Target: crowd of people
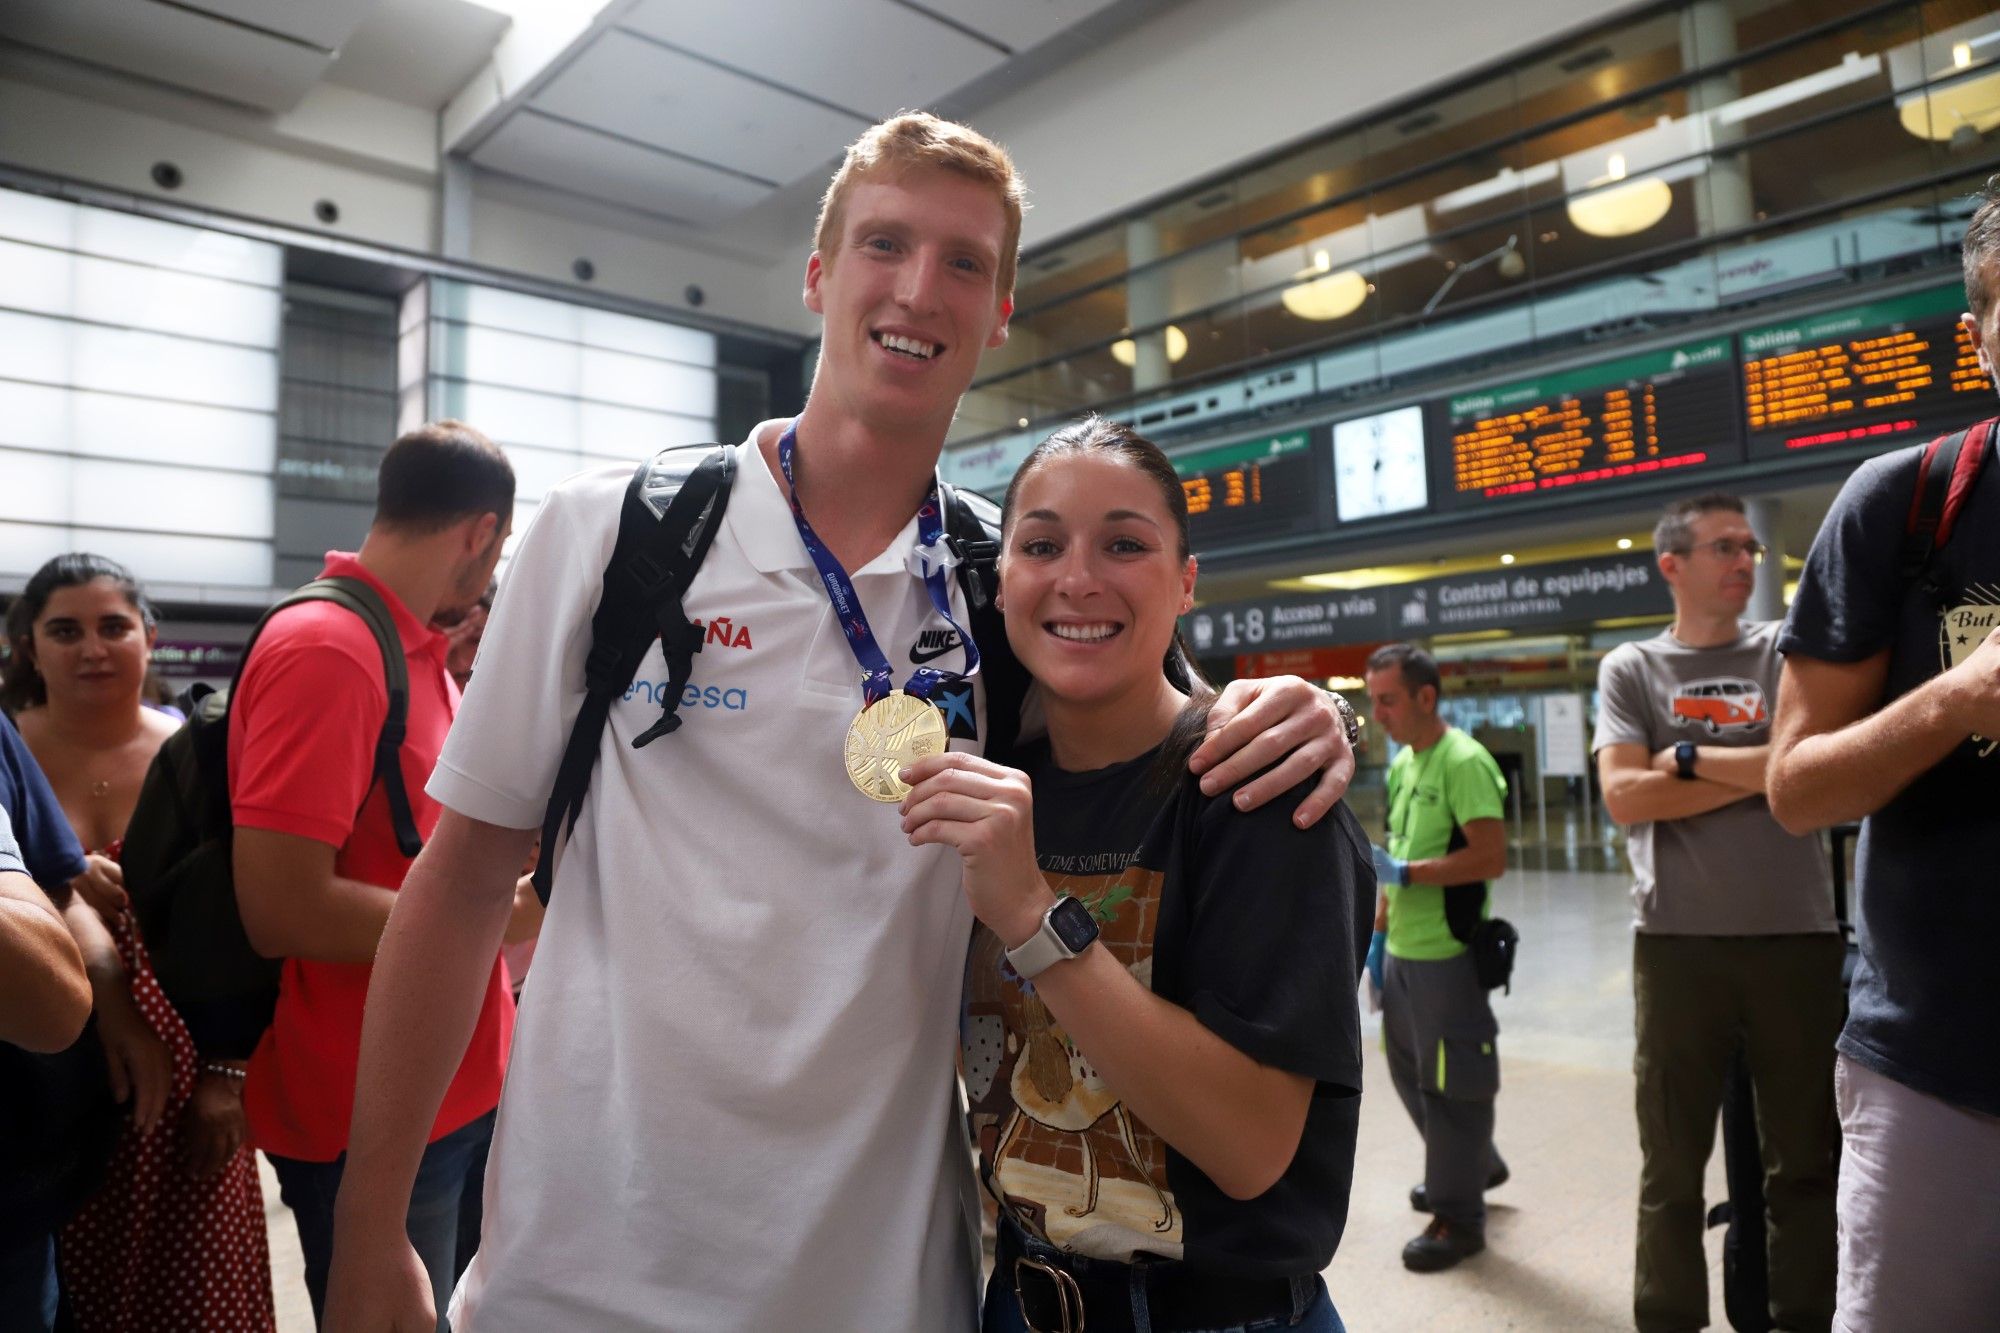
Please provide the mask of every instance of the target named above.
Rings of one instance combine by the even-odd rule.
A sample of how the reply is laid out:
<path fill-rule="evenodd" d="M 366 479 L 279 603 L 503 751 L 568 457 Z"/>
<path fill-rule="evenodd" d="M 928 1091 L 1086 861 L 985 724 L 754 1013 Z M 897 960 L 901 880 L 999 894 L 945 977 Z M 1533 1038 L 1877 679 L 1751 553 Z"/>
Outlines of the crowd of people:
<path fill-rule="evenodd" d="M 549 493 L 493 595 L 515 496 L 506 454 L 465 422 L 427 424 L 386 450 L 366 538 L 259 623 L 228 696 L 162 710 L 147 677 L 158 617 L 130 571 L 87 553 L 52 558 L 9 607 L 0 760 L 0 1327 L 267 1330 L 275 1326 L 256 1150 L 268 1156 L 296 1223 L 314 1315 L 325 1330 L 770 1329 L 1164 1330 L 1344 1327 L 1321 1275 L 1343 1239 L 1362 1087 L 1360 988 L 1379 999 L 1391 1081 L 1424 1142 L 1409 1270 L 1449 1269 L 1485 1248 L 1485 1193 L 1510 1175 L 1495 1143 L 1499 1035 L 1489 991 L 1507 982 L 1515 937 L 1493 910 L 1507 786 L 1491 754 L 1440 715 L 1441 671 L 1417 645 L 1384 645 L 1365 674 L 1373 721 L 1398 744 L 1376 846 L 1341 799 L 1354 770 L 1353 718 L 1339 699 L 1293 677 L 1209 685 L 1175 632 L 1197 591 L 1184 488 L 1160 449 L 1120 423 L 1088 417 L 1040 443 L 990 515 L 936 480 L 945 433 L 982 352 L 1006 341 L 1024 188 L 1005 151 L 968 128 L 910 113 L 865 132 L 826 190 L 803 295 L 825 330 L 806 407 L 690 464 L 591 470 Z M 1603 660 L 1595 752 L 1609 813 L 1631 830 L 1641 1180 L 1633 1316 L 1644 1331 L 1708 1323 L 1702 1182 L 1731 1061 L 1746 1061 L 1767 1174 L 1771 1320 L 1787 1330 L 1979 1329 L 2000 1303 L 1990 1251 L 2000 1240 L 2000 1030 L 1976 960 L 2000 910 L 1981 890 L 2000 724 L 2000 468 L 1969 469 L 1954 524 L 1910 564 L 1906 526 L 1927 465 L 1921 449 L 1865 464 L 1835 502 L 1783 627 L 1742 621 L 1761 548 L 1738 500 L 1717 494 L 1669 506 L 1654 541 L 1675 621 Z M 147 933 L 145 905 L 186 887 L 128 881 L 120 847 L 201 727 L 219 727 L 229 837 L 201 869 L 226 885 L 252 986 L 220 999 L 179 999 L 188 937 Z M 1859 970 L 1847 995 L 1820 827 L 1862 818 Z M 1969 321 L 1983 364 L 2000 344 L 2000 202 L 1986 201 L 1965 242 Z M 1727 676 L 1763 701 L 1743 725 L 1697 730 L 1681 688 Z M 998 1226 L 981 1297 L 981 1186 Z"/>

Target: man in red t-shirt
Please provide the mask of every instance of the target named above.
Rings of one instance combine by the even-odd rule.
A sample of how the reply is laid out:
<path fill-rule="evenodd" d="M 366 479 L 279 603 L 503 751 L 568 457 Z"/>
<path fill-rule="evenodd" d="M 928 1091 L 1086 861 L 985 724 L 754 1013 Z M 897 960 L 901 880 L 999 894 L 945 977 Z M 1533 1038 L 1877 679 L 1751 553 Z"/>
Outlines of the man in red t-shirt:
<path fill-rule="evenodd" d="M 373 780 L 374 750 L 388 705 L 378 640 L 358 616 L 331 602 L 310 602 L 281 611 L 264 627 L 230 706 L 229 765 L 237 890 L 247 934 L 261 954 L 285 959 L 275 1014 L 250 1063 L 243 1094 L 250 1140 L 271 1157 L 297 1223 L 315 1315 L 322 1311 L 331 1252 L 333 1205 L 345 1161 L 364 1004 L 373 958 L 410 861 L 398 848 L 384 788 Z M 447 640 L 429 625 L 434 615 L 471 606 L 486 588 L 511 525 L 515 479 L 506 457 L 489 439 L 461 423 L 444 420 L 406 434 L 383 456 L 374 520 L 358 553 L 329 552 L 322 576 L 343 575 L 367 583 L 390 611 L 406 661 L 409 687 L 407 730 L 399 757 L 417 831 L 428 837 L 441 808 L 424 790 L 459 703 L 459 690 L 446 669 Z M 496 955 L 475 1031 L 430 1132 L 407 1227 L 442 1306 L 453 1282 L 459 1204 L 491 1133 L 514 1018 L 504 967 Z M 535 920 L 529 891 L 516 922 Z"/>

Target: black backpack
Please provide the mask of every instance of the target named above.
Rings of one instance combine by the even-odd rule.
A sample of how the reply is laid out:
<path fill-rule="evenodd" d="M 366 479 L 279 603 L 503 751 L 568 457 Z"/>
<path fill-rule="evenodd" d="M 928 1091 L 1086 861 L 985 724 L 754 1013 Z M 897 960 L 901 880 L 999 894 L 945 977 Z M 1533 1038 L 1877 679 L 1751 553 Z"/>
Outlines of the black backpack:
<path fill-rule="evenodd" d="M 669 680 L 659 695 L 663 716 L 631 743 L 637 749 L 680 728 L 678 708 L 704 634 L 686 615 L 681 601 L 707 552 L 725 510 L 735 475 L 735 453 L 728 445 L 700 444 L 665 449 L 637 468 L 624 497 L 614 549 L 605 569 L 599 602 L 591 621 L 591 648 L 585 666 L 586 695 L 568 738 L 546 810 L 534 885 L 544 906 L 550 899 L 555 846 L 574 826 L 588 789 L 611 706 L 630 685 L 655 638 L 662 643 Z M 957 572 L 970 614 L 968 630 L 981 648 L 987 703 L 987 753 L 1004 752 L 1015 740 L 1029 676 L 1006 648 L 1005 629 L 996 605 L 999 511 L 990 501 L 940 482 L 947 544 L 958 558 Z"/>
<path fill-rule="evenodd" d="M 253 630 L 227 692 L 197 686 L 184 697 L 188 721 L 162 745 L 147 773 L 125 837 L 121 863 L 137 923 L 163 991 L 186 1024 L 199 1052 L 216 1058 L 243 1059 L 251 1055 L 275 1008 L 281 961 L 260 956 L 247 939 L 234 886 L 227 744 L 229 701 L 265 625 L 280 610 L 308 601 L 331 601 L 346 608 L 368 625 L 382 653 L 388 708 L 375 748 L 373 781 L 384 785 L 399 848 L 408 857 L 421 849 L 399 760 L 408 710 L 408 672 L 392 615 L 373 588 L 359 579 L 335 576 L 313 580 L 271 607 Z"/>

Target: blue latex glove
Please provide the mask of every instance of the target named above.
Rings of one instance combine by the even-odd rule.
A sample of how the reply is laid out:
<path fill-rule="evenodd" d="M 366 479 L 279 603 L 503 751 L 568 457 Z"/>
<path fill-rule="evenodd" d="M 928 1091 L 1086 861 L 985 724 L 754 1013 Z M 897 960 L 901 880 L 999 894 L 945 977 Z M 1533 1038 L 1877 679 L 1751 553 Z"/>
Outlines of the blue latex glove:
<path fill-rule="evenodd" d="M 1372 935 L 1365 961 L 1366 970 L 1372 979 L 1378 993 L 1385 990 L 1386 931 L 1376 930 Z"/>
<path fill-rule="evenodd" d="M 1394 857 L 1379 845 L 1371 845 L 1375 872 L 1379 883 L 1392 883 L 1400 887 L 1408 885 L 1408 862 Z"/>

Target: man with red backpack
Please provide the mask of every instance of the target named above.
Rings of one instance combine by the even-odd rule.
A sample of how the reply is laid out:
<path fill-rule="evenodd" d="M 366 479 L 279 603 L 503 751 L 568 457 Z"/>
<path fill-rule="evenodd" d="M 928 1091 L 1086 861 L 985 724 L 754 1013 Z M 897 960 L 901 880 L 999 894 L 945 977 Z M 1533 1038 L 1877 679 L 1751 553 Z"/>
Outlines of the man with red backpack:
<path fill-rule="evenodd" d="M 1847 480 L 1812 547 L 1778 647 L 1786 656 L 1768 780 L 1769 804 L 1781 823 L 1794 832 L 1865 819 L 1857 862 L 1859 959 L 1834 1073 L 1844 1141 L 1837 1200 L 1840 1233 L 1836 1330 L 1990 1328 L 2000 1316 L 2000 1071 L 2000 994 L 1991 977 L 2000 916 L 1994 866 L 2000 854 L 2000 574 L 2000 471 L 1992 460 L 1997 421 L 1989 420 L 1937 441 L 1868 460 Z M 2000 182 L 1989 182 L 1964 238 L 1965 328 L 1990 379 L 2000 346 Z"/>

